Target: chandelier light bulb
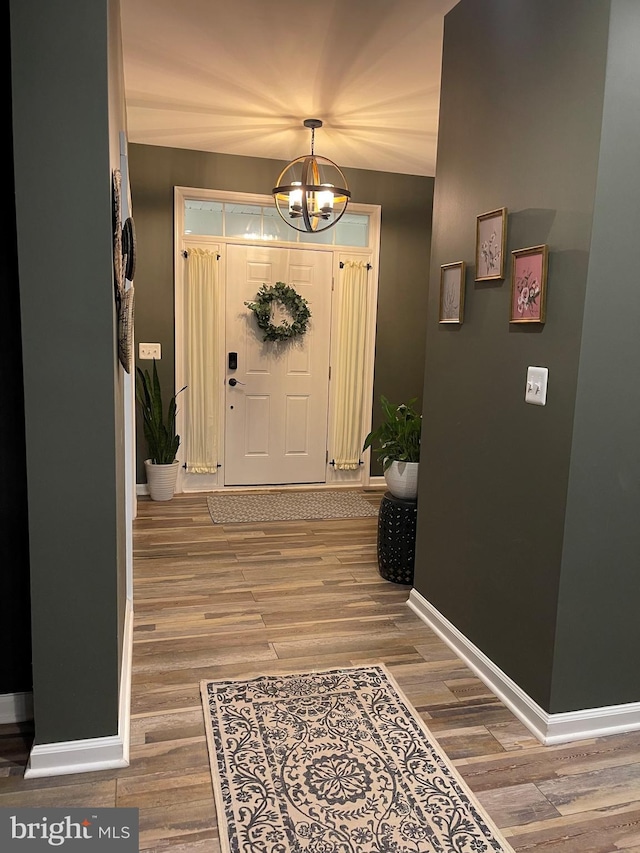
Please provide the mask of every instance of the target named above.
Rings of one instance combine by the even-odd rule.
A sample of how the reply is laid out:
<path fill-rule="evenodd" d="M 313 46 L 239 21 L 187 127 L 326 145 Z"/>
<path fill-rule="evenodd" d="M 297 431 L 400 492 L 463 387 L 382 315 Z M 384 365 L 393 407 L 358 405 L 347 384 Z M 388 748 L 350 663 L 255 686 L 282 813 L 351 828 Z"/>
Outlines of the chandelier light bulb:
<path fill-rule="evenodd" d="M 317 201 L 318 209 L 323 218 L 328 218 L 333 210 L 334 196 L 331 184 L 323 184 L 322 187 L 331 187 L 331 189 L 321 191 L 317 195 Z"/>
<path fill-rule="evenodd" d="M 298 217 L 302 216 L 302 189 L 292 189 L 289 194 L 289 215 L 292 217 Z M 292 181 L 292 186 L 301 186 L 301 182 L 297 181 Z"/>

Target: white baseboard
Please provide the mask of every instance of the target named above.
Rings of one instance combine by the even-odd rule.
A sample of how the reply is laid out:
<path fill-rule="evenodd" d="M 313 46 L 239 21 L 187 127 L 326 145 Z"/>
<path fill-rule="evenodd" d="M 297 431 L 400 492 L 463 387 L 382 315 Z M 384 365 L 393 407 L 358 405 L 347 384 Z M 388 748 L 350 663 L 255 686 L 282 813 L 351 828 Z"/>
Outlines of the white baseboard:
<path fill-rule="evenodd" d="M 370 476 L 366 488 L 375 489 L 388 489 L 387 484 L 384 476 L 380 475 L 381 476 Z"/>
<path fill-rule="evenodd" d="M 31 692 L 21 692 L 17 693 L 0 694 L 0 725 L 16 723 L 27 721 L 33 719 L 33 698 Z"/>
<path fill-rule="evenodd" d="M 557 744 L 640 729 L 640 702 L 586 709 L 563 713 L 550 714 L 545 711 L 414 588 L 407 602 L 408 606 L 417 614 L 494 693 L 532 733 L 544 745 Z"/>
<path fill-rule="evenodd" d="M 131 599 L 127 599 L 125 617 L 120 687 L 118 733 L 111 736 L 35 745 L 32 749 L 24 777 L 29 778 L 64 775 L 125 767 L 129 765 L 130 717 L 133 635 L 133 612 Z"/>
<path fill-rule="evenodd" d="M 53 776 L 91 772 L 128 766 L 128 761 L 124 756 L 124 743 L 120 735 L 36 745 L 31 750 L 28 766 L 24 774 L 25 779 L 38 777 Z"/>
<path fill-rule="evenodd" d="M 180 492 L 176 491 L 175 495 L 182 494 L 199 494 L 215 492 L 225 492 L 229 493 L 244 492 L 287 491 L 312 491 L 354 489 L 360 486 L 365 490 L 386 488 L 386 482 L 383 477 L 373 477 L 366 486 L 359 481 L 342 482 L 338 480 L 332 480 L 325 483 L 310 484 L 293 484 L 246 486 L 217 486 L 212 489 L 188 489 Z M 136 495 L 140 496 L 149 494 L 148 484 L 136 484 Z"/>

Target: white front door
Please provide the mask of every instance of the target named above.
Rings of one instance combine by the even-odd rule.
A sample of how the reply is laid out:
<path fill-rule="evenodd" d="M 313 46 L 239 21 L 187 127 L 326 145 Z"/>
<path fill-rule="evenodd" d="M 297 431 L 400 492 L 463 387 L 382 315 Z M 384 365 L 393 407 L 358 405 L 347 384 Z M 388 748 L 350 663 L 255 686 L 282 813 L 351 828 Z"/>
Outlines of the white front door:
<path fill-rule="evenodd" d="M 226 278 L 225 435 L 224 485 L 253 485 L 319 483 L 326 481 L 326 460 L 332 277 L 332 253 L 320 250 L 228 245 Z M 262 284 L 272 285 L 280 281 L 292 287 L 309 302 L 311 316 L 305 336 L 281 342 L 264 342 L 253 313 L 245 304 L 254 300 Z M 237 353 L 237 369 L 229 369 L 229 353 Z M 229 378 L 235 378 L 238 384 L 230 385 Z"/>

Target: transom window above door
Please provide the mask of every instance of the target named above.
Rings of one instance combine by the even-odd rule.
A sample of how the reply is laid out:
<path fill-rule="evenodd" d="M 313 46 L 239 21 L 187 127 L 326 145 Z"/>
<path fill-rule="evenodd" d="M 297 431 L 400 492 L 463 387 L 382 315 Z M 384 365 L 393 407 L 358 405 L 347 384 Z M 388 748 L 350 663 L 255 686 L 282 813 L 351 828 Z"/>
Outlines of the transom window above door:
<path fill-rule="evenodd" d="M 184 235 L 242 238 L 252 241 L 269 241 L 367 248 L 369 244 L 369 218 L 368 214 L 345 213 L 336 226 L 319 233 L 304 233 L 288 227 L 278 214 L 274 206 L 187 198 L 184 203 Z"/>

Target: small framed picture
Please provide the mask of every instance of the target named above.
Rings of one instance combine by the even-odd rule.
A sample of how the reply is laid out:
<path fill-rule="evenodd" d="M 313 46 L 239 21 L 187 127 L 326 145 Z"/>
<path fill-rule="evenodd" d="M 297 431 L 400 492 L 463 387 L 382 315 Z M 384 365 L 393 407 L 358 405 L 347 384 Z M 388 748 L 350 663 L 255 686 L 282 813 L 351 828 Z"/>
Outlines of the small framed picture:
<path fill-rule="evenodd" d="M 519 249 L 512 252 L 512 267 L 510 317 L 510 323 L 545 323 L 548 256 L 548 245 L 540 245 L 532 247 Z"/>
<path fill-rule="evenodd" d="M 476 270 L 475 281 L 502 279 L 505 273 L 504 262 L 506 247 L 507 215 L 507 208 L 503 207 L 477 216 L 476 239 Z"/>
<path fill-rule="evenodd" d="M 465 261 L 441 265 L 439 323 L 449 323 L 462 324 L 463 320 L 465 287 Z"/>

